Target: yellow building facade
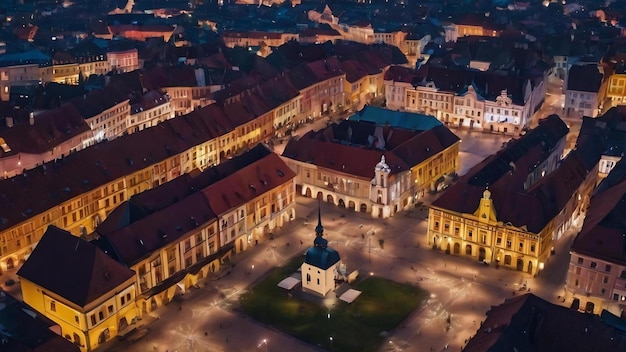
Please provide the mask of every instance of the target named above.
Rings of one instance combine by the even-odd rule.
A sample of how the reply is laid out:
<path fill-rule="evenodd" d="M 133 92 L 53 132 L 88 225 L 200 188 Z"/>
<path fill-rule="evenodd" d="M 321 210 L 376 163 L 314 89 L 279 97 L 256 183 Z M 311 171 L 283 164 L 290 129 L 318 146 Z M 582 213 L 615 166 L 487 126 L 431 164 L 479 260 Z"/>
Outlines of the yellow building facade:
<path fill-rule="evenodd" d="M 66 232 L 55 227 L 50 227 L 41 242 L 42 246 L 38 248 L 18 272 L 24 302 L 46 317 L 59 325 L 63 337 L 80 347 L 81 351 L 92 351 L 101 344 L 128 330 L 138 317 L 135 302 L 136 295 L 134 273 L 113 260 L 95 246 Z M 63 256 L 55 261 L 49 260 L 56 255 Z M 46 265 L 47 270 L 41 270 L 42 265 Z"/>
<path fill-rule="evenodd" d="M 273 134 L 272 111 L 230 131 L 220 130 L 211 131 L 201 135 L 191 130 L 175 133 L 165 130 L 163 123 L 156 127 L 103 144 L 91 147 L 74 155 L 78 159 L 68 158 L 50 164 L 39 172 L 31 173 L 29 180 L 34 180 L 33 175 L 41 178 L 41 188 L 49 177 L 58 177 L 51 174 L 56 170 L 63 174 L 64 165 L 78 163 L 84 166 L 88 165 L 89 177 L 82 178 L 82 187 L 91 187 L 91 179 L 106 180 L 96 187 L 54 204 L 35 215 L 30 214 L 31 208 L 24 209 L 22 220 L 0 231 L 0 273 L 14 268 L 24 262 L 49 225 L 58 226 L 78 236 L 85 236 L 93 231 L 108 215 L 113 209 L 133 195 L 162 184 L 194 169 L 202 169 L 219 163 L 244 148 L 264 140 Z M 124 144 L 141 145 L 159 144 L 153 148 L 159 151 L 162 159 L 148 158 L 149 151 L 128 150 Z M 193 112 L 194 117 L 187 117 L 191 126 L 197 123 L 206 116 L 204 110 L 200 109 Z M 183 136 L 183 144 L 189 148 L 178 153 L 174 148 Z M 60 192 L 53 194 L 72 194 L 72 187 L 61 186 Z M 11 178 L 0 181 L 0 191 L 4 187 L 11 188 Z M 113 171 L 108 164 L 117 165 L 120 159 L 123 165 Z M 47 194 L 50 190 L 42 187 L 40 193 Z"/>
<path fill-rule="evenodd" d="M 250 152 L 253 156 L 243 155 L 216 167 L 228 170 L 228 163 L 239 163 L 243 160 L 251 162 L 237 171 L 205 187 L 199 179 L 204 177 L 210 179 L 211 175 L 186 176 L 173 181 L 167 188 L 155 188 L 123 204 L 97 230 L 100 239 L 95 241 L 109 253 L 113 253 L 117 260 L 124 263 L 135 273 L 136 304 L 141 315 L 148 313 L 172 301 L 176 295 L 183 294 L 197 285 L 203 279 L 219 270 L 225 259 L 269 239 L 272 232 L 295 218 L 295 190 L 294 175 L 276 154 L 259 145 Z M 186 192 L 195 177 L 194 185 L 200 189 L 187 196 L 177 195 L 181 200 L 125 225 L 117 227 L 129 207 L 140 206 L 145 202 L 151 205 L 150 197 L 173 197 L 168 192 L 175 188 L 179 192 Z M 273 175 L 266 174 L 257 179 L 249 177 L 259 169 L 272 171 Z M 245 185 L 237 184 L 241 177 L 247 180 Z"/>

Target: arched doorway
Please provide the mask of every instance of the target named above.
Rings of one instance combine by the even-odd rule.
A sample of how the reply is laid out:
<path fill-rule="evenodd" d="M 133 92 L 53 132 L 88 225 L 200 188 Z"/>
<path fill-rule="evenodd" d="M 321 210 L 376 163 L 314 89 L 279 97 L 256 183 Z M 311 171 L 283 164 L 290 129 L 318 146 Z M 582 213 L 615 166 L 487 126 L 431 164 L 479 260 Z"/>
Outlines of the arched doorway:
<path fill-rule="evenodd" d="M 523 271 L 523 260 L 521 259 L 517 259 L 517 265 L 516 269 L 519 271 Z"/>
<path fill-rule="evenodd" d="M 239 243 L 239 250 L 240 252 L 243 251 L 243 240 L 244 239 L 240 238 Z"/>
<path fill-rule="evenodd" d="M 330 194 L 328 194 L 327 197 L 327 199 L 326 199 L 328 203 L 330 203 L 334 204 L 334 199 L 332 195 Z"/>
<path fill-rule="evenodd" d="M 118 331 L 120 331 L 124 329 L 128 326 L 128 323 L 126 317 L 122 317 L 119 322 L 118 325 Z"/>
<path fill-rule="evenodd" d="M 453 248 L 454 254 L 460 254 L 460 245 L 459 243 L 455 243 Z"/>
<path fill-rule="evenodd" d="M 101 344 L 105 342 L 109 339 L 110 335 L 109 329 L 107 328 L 100 333 L 100 334 L 98 338 L 98 343 Z"/>
<path fill-rule="evenodd" d="M 74 331 L 73 335 L 73 339 L 75 344 L 79 346 L 81 346 L 82 345 L 80 336 L 76 333 Z"/>
<path fill-rule="evenodd" d="M 470 245 L 466 245 L 466 255 L 472 255 L 472 246 Z"/>
<path fill-rule="evenodd" d="M 348 206 L 349 209 L 354 210 L 355 210 L 355 202 L 351 201 L 349 201 Z"/>
<path fill-rule="evenodd" d="M 6 264 L 7 270 L 13 269 L 14 267 L 14 262 L 13 258 L 8 258 Z"/>
<path fill-rule="evenodd" d="M 367 212 L 367 205 L 364 203 L 363 202 L 360 206 L 360 212 L 364 212 L 363 213 Z"/>
<path fill-rule="evenodd" d="M 150 307 L 151 311 L 153 311 L 158 308 L 156 300 L 153 297 L 150 302 Z"/>
<path fill-rule="evenodd" d="M 318 192 L 316 198 L 319 200 L 323 200 L 323 194 L 322 192 Z"/>
<path fill-rule="evenodd" d="M 451 248 L 450 243 L 447 243 L 445 252 L 447 253 L 445 254 L 450 254 Z"/>
<path fill-rule="evenodd" d="M 305 195 L 306 197 L 310 198 L 312 197 L 311 190 L 310 188 L 306 188 Z"/>
<path fill-rule="evenodd" d="M 528 262 L 528 267 L 527 272 L 530 274 L 532 274 L 533 268 L 533 262 L 531 261 Z"/>
<path fill-rule="evenodd" d="M 339 199 L 338 202 L 338 206 L 344 208 L 345 208 L 345 201 L 344 203 L 343 199 Z"/>
<path fill-rule="evenodd" d="M 511 255 L 505 255 L 504 258 L 504 264 L 507 265 L 511 265 L 512 261 L 512 259 Z"/>
<path fill-rule="evenodd" d="M 483 261 L 486 259 L 486 252 L 485 248 L 481 247 L 479 249 L 479 256 L 478 260 L 482 262 Z"/>

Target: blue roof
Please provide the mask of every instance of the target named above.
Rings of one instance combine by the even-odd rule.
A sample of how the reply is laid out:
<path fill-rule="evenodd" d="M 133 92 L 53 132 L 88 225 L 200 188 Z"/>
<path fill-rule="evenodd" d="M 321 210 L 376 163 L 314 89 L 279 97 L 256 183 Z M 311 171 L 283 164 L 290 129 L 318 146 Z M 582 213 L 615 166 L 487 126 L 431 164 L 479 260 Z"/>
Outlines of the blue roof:
<path fill-rule="evenodd" d="M 26 64 L 45 64 L 51 62 L 51 57 L 45 54 L 38 50 L 29 50 L 31 51 L 16 53 L 12 53 L 0 55 L 0 65 L 1 67 L 13 65 Z"/>
<path fill-rule="evenodd" d="M 389 125 L 392 127 L 413 130 L 426 131 L 443 124 L 434 116 L 408 112 L 404 111 L 395 111 L 367 105 L 363 109 L 347 118 L 352 121 L 365 121 L 372 122 L 378 125 Z"/>
<path fill-rule="evenodd" d="M 316 267 L 325 270 L 337 263 L 340 259 L 339 253 L 335 250 L 328 247 L 324 248 L 320 247 L 311 247 L 306 251 L 305 263 Z"/>

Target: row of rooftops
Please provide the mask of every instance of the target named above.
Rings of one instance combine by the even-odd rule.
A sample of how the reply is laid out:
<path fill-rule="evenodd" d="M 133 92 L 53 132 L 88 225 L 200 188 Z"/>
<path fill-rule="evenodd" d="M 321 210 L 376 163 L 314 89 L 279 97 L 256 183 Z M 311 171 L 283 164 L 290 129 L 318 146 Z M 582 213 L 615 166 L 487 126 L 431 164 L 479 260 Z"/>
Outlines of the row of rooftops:
<path fill-rule="evenodd" d="M 165 121 L 154 127 L 89 147 L 56 160 L 44 164 L 32 170 L 25 170 L 21 175 L 0 181 L 0 229 L 12 226 L 81 194 L 88 192 L 116 179 L 150 166 L 198 145 L 225 135 L 239 126 L 258 117 L 240 103 L 232 103 L 225 106 L 214 104 L 195 110 L 189 114 Z M 39 197 L 24 197 L 25 192 L 32 192 Z M 46 126 L 36 122 L 34 126 L 27 127 Z M 46 133 L 45 127 L 42 133 Z"/>
<path fill-rule="evenodd" d="M 319 131 L 311 131 L 299 138 L 290 140 L 286 146 L 282 155 L 285 157 L 369 180 L 373 175 L 373 168 L 383 155 L 392 175 L 404 172 L 459 142 L 459 138 L 455 135 L 445 126 L 425 123 L 428 129 L 422 130 L 415 130 L 409 129 L 405 126 L 393 126 L 352 118 L 337 124 L 333 124 Z M 415 114 L 412 118 L 429 119 L 433 117 Z M 378 109 L 366 106 L 365 110 L 374 110 L 371 114 L 375 114 Z M 356 164 L 353 160 L 360 160 Z M 371 115 L 367 112 L 363 115 Z"/>
<path fill-rule="evenodd" d="M 556 115 L 552 115 L 542 121 L 539 126 L 495 154 L 488 157 L 473 168 L 434 202 L 433 206 L 461 213 L 473 213 L 485 189 L 490 189 L 498 220 L 519 227 L 525 226 L 529 232 L 538 233 L 563 207 L 585 179 L 587 174 L 596 166 L 602 155 L 623 155 L 626 145 L 624 141 L 626 114 L 622 107 L 610 109 L 605 115 L 595 118 L 585 117 L 575 148 L 560 163 L 556 170 L 543 177 L 528 189 L 524 189 L 525 180 L 530 173 L 549 156 L 556 143 L 566 135 L 568 129 Z M 591 201 L 583 229 L 572 246 L 572 250 L 625 264 L 624 255 L 626 251 L 626 224 L 621 220 L 622 204 L 626 198 L 623 179 L 625 169 L 622 161 L 599 187 Z"/>
<path fill-rule="evenodd" d="M 535 233 L 539 233 L 564 207 L 600 159 L 600 153 L 587 154 L 578 150 L 592 147 L 592 145 L 580 145 L 563 159 L 557 169 L 541 178 L 527 188 L 527 177 L 541 164 L 557 151 L 556 146 L 565 138 L 569 129 L 557 115 L 551 115 L 540 122 L 539 126 L 518 139 L 511 142 L 503 149 L 489 156 L 470 170 L 433 202 L 434 207 L 467 214 L 474 213 L 486 188 L 490 191 L 498 221 Z"/>
<path fill-rule="evenodd" d="M 543 76 L 537 76 L 532 78 L 528 77 L 513 75 L 509 75 L 491 71 L 482 71 L 464 68 L 454 67 L 444 67 L 435 65 L 425 64 L 416 71 L 403 67 L 392 67 L 385 73 L 385 80 L 408 83 L 415 87 L 421 86 L 424 87 L 431 83 L 441 91 L 453 93 L 457 95 L 464 95 L 470 85 L 477 92 L 479 100 L 488 100 L 493 101 L 505 91 L 514 104 L 521 106 L 525 105 L 528 99 L 525 89 L 527 84 L 531 84 L 531 87 L 535 87 L 537 83 L 535 80 L 543 80 Z"/>
<path fill-rule="evenodd" d="M 584 117 L 579 136 L 578 142 L 594 140 L 601 146 L 599 150 L 603 155 L 621 158 L 608 175 L 598 186 L 594 192 L 581 230 L 574 241 L 571 248 L 572 252 L 586 255 L 622 265 L 626 265 L 626 223 L 623 215 L 626 211 L 626 161 L 622 158 L 626 150 L 626 110 L 623 105 L 611 109 L 597 118 Z"/>
<path fill-rule="evenodd" d="M 161 187 L 155 188 L 131 199 L 117 208 L 96 230 L 101 242 L 113 247 L 121 262 L 129 267 L 160 248 L 177 241 L 179 237 L 190 232 L 201 224 L 209 224 L 231 210 L 244 205 L 256 198 L 282 185 L 289 184 L 296 174 L 286 166 L 279 156 L 271 152 L 264 146 L 258 145 L 246 153 L 207 170 L 200 174 L 180 177 Z"/>
<path fill-rule="evenodd" d="M 243 205 L 269 191 L 291 182 L 295 175 L 278 156 L 259 144 L 246 153 L 198 174 L 186 174 L 167 183 L 133 197 L 118 206 L 97 229 L 98 239 L 90 243 L 51 225 L 28 260 L 19 270 L 18 275 L 65 298 L 82 308 L 133 277 L 134 273 L 128 268 L 161 248 L 176 242 L 199 226 L 210 224 L 230 210 Z M 44 262 L 49 271 L 40 271 Z M 63 274 L 50 276 L 50 272 Z M 55 256 L 63 257 L 58 259 L 51 259 Z"/>
<path fill-rule="evenodd" d="M 527 294 L 507 299 L 498 306 L 492 306 L 487 313 L 487 318 L 481 325 L 476 333 L 461 351 L 465 352 L 502 351 L 534 351 L 539 352 L 562 351 L 582 352 L 591 351 L 621 351 L 626 350 L 626 326 L 619 318 L 604 310 L 600 316 L 585 313 L 548 302 L 532 294 Z"/>

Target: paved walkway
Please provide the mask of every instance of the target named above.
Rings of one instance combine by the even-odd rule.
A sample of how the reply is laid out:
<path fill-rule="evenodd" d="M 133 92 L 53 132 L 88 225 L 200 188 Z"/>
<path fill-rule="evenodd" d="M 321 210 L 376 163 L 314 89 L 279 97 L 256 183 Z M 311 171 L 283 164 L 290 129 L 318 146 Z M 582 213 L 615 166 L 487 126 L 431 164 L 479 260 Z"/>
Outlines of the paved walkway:
<path fill-rule="evenodd" d="M 400 282 L 416 283 L 430 292 L 430 297 L 423 307 L 414 313 L 390 335 L 387 341 L 381 347 L 381 351 L 427 351 L 432 347 L 434 351 L 442 351 L 447 344 L 450 350 L 459 350 L 474 333 L 492 305 L 500 304 L 503 299 L 517 294 L 521 283 L 526 281 L 533 290 L 551 297 L 557 296 L 552 292 L 559 284 L 538 288 L 541 282 L 517 271 L 488 267 L 483 264 L 433 251 L 426 244 L 425 210 L 415 209 L 384 221 L 362 214 L 323 204 L 323 223 L 328 244 L 338 250 L 349 271 L 358 270 L 363 275 L 378 275 Z M 308 345 L 275 330 L 252 321 L 232 310 L 232 304 L 248 287 L 249 283 L 260 280 L 267 271 L 294 256 L 300 255 L 312 243 L 317 217 L 317 201 L 298 197 L 297 220 L 276 233 L 276 239 L 259 245 L 253 249 L 235 257 L 234 267 L 230 268 L 230 274 L 217 281 L 208 281 L 202 288 L 193 290 L 184 296 L 181 304 L 173 303 L 161 309 L 155 316 L 143 320 L 137 330 L 146 336 L 135 342 L 122 341 L 109 348 L 113 351 L 263 351 L 267 345 L 268 351 L 317 351 L 316 347 Z M 561 252 L 566 256 L 568 251 L 558 249 L 557 255 Z M 378 240 L 384 240 L 382 249 Z"/>

